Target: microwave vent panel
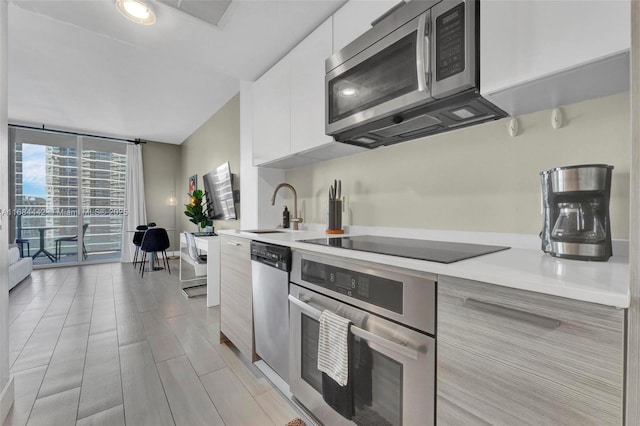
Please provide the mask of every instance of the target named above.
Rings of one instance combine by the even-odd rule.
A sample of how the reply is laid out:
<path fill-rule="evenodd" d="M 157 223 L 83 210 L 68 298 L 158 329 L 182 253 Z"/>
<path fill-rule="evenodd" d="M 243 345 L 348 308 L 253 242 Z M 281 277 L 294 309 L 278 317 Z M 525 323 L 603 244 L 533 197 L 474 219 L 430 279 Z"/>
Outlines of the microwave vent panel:
<path fill-rule="evenodd" d="M 372 132 L 374 134 L 381 137 L 391 137 L 415 132 L 417 130 L 424 130 L 431 127 L 441 127 L 442 121 L 429 115 L 421 115 L 405 121 L 401 123 L 386 127 Z"/>

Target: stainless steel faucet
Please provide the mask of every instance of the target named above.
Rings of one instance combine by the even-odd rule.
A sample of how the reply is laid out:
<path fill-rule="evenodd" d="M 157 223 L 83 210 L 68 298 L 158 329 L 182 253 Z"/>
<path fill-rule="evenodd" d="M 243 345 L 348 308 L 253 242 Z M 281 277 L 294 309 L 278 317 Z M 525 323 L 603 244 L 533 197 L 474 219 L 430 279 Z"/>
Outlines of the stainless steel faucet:
<path fill-rule="evenodd" d="M 271 203 L 273 205 L 275 205 L 275 200 L 277 193 L 280 188 L 285 187 L 289 188 L 293 192 L 294 198 L 294 205 L 293 216 L 290 220 L 293 224 L 293 230 L 299 230 L 299 224 L 304 220 L 300 217 L 298 217 L 297 202 L 297 194 L 295 188 L 291 185 L 287 183 L 279 183 L 275 189 L 272 196 Z"/>

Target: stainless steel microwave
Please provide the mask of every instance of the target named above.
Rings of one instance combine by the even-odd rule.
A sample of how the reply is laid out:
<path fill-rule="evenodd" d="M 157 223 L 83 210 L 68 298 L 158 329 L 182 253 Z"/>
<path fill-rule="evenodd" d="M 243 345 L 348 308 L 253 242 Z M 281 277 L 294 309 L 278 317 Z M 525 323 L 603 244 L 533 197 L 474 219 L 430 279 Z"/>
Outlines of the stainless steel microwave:
<path fill-rule="evenodd" d="M 506 113 L 482 97 L 479 89 L 479 0 L 414 0 L 407 3 L 402 3 L 373 25 L 371 29 L 347 46 L 326 60 L 326 133 L 338 141 L 371 148 L 403 141 L 504 117 Z"/>

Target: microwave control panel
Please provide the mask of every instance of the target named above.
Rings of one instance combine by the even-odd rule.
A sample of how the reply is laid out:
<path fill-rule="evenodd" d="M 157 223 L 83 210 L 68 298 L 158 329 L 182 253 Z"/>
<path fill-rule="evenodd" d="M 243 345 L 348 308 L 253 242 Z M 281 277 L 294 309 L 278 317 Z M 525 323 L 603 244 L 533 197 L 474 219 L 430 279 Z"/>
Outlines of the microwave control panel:
<path fill-rule="evenodd" d="M 435 30 L 436 44 L 436 62 L 435 66 L 436 72 L 436 80 L 439 81 L 460 73 L 465 70 L 465 4 L 464 1 L 436 18 Z"/>

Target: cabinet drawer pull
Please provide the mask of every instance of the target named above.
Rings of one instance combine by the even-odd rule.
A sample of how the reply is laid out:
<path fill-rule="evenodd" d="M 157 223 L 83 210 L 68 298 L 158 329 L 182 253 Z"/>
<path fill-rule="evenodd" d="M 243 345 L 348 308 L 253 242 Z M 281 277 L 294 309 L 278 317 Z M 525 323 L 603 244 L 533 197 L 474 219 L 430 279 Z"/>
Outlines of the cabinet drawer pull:
<path fill-rule="evenodd" d="M 506 317 L 527 322 L 544 328 L 553 329 L 558 327 L 561 325 L 561 321 L 556 319 L 535 314 L 508 307 L 498 305 L 470 298 L 465 298 L 464 303 L 466 306 L 487 312 Z"/>
<path fill-rule="evenodd" d="M 228 240 L 227 244 L 233 246 L 240 246 L 241 244 L 237 242 L 229 241 Z"/>

